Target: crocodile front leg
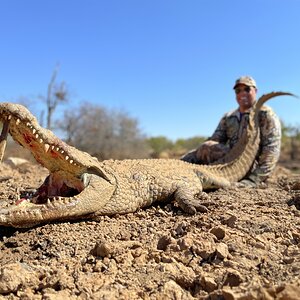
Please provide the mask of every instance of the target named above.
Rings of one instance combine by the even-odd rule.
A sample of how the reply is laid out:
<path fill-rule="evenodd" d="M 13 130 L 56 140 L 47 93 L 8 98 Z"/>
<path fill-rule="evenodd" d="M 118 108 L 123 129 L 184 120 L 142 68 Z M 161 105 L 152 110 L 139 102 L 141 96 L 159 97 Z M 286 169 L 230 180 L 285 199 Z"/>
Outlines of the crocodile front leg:
<path fill-rule="evenodd" d="M 203 200 L 203 198 L 207 198 L 207 194 L 203 192 L 202 191 L 202 186 L 199 182 L 199 186 L 194 187 L 192 188 L 186 184 L 180 184 L 177 188 L 174 194 L 174 196 L 175 200 L 183 211 L 189 214 L 194 214 L 198 211 L 204 213 L 208 211 L 208 210 L 205 206 L 201 204 L 201 200 Z"/>

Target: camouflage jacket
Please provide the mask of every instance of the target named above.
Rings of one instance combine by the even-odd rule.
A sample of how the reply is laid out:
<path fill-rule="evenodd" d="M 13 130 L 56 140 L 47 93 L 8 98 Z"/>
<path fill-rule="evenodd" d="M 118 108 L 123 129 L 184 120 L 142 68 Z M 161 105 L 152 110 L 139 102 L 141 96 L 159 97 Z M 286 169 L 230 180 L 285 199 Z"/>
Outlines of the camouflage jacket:
<path fill-rule="evenodd" d="M 259 114 L 259 120 L 261 135 L 260 148 L 256 160 L 256 162 L 248 178 L 256 182 L 265 180 L 270 174 L 278 161 L 280 155 L 281 139 L 281 125 L 279 119 L 272 109 L 267 106 L 263 106 Z M 244 113 L 240 113 L 238 109 L 225 114 L 220 121 L 215 131 L 209 140 L 213 140 L 223 144 L 229 145 L 230 149 L 236 143 L 243 133 L 248 123 L 249 117 L 249 112 Z"/>

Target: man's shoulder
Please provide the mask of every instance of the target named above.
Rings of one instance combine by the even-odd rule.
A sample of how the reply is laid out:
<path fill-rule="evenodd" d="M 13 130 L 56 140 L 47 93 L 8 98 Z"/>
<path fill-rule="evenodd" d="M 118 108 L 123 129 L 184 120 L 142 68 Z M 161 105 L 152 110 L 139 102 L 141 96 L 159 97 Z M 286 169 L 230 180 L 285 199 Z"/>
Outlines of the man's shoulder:
<path fill-rule="evenodd" d="M 277 117 L 276 113 L 274 111 L 271 107 L 267 105 L 263 105 L 260 110 L 259 114 L 260 116 L 273 117 L 271 116 Z M 227 112 L 223 115 L 223 119 L 236 118 L 240 119 L 240 113 L 238 109 L 234 109 L 232 110 Z"/>
<path fill-rule="evenodd" d="M 224 114 L 223 118 L 228 118 L 235 117 L 239 118 L 240 114 L 238 109 L 234 109 L 234 110 L 229 111 Z"/>

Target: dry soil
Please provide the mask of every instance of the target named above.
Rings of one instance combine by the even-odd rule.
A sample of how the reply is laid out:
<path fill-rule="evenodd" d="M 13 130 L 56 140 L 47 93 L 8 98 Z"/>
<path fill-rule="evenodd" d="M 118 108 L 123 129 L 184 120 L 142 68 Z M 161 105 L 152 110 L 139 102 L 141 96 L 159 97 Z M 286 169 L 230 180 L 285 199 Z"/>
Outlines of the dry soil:
<path fill-rule="evenodd" d="M 257 189 L 222 189 L 210 192 L 206 202 L 209 212 L 192 216 L 184 214 L 174 203 L 147 208 L 131 214 L 111 217 L 103 216 L 96 220 L 85 220 L 47 224 L 30 229 L 15 229 L 0 226 L 0 299 L 210 299 L 300 299 L 300 178 L 285 169 L 278 167 L 268 186 Z M 3 163 L 0 167 L 0 209 L 17 200 L 18 192 L 38 187 L 47 175 L 47 171 L 38 166 L 30 164 L 15 168 Z"/>

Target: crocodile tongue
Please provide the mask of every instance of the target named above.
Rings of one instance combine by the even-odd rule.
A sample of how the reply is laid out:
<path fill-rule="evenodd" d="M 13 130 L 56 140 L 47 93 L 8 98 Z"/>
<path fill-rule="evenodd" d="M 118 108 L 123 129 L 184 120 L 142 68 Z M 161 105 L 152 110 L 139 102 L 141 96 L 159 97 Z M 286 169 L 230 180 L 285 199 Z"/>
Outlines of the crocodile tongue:
<path fill-rule="evenodd" d="M 7 137 L 9 129 L 9 120 L 5 120 L 3 124 L 2 133 L 1 131 L 0 140 L 0 161 L 1 163 L 5 152 L 5 150 L 7 141 Z"/>

